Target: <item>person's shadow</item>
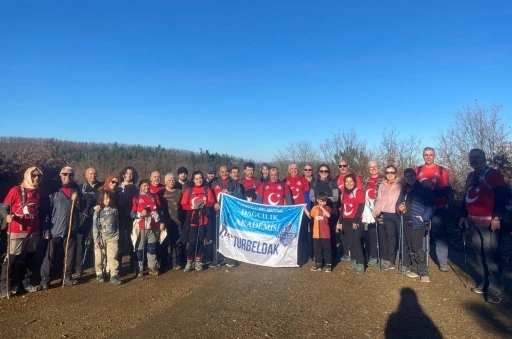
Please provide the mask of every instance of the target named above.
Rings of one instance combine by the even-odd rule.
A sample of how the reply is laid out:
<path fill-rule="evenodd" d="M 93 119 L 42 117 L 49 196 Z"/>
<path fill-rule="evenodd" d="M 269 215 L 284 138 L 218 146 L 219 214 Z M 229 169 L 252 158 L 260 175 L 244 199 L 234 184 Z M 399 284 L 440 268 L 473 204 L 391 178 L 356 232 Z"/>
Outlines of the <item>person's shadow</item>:
<path fill-rule="evenodd" d="M 427 338 L 432 339 L 439 338 L 443 338 L 440 332 L 433 322 L 423 311 L 421 306 L 419 305 L 416 293 L 411 288 L 403 288 L 401 291 L 401 298 L 398 308 L 388 319 L 385 330 L 385 338 Z"/>

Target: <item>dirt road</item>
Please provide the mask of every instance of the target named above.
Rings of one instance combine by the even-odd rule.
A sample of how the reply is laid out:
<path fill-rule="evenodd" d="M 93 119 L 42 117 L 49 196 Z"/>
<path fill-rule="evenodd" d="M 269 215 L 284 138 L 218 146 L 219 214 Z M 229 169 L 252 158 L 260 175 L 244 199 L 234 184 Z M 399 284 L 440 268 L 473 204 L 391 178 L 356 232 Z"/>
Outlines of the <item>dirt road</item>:
<path fill-rule="evenodd" d="M 472 293 L 464 288 L 459 276 L 464 280 L 464 273 L 458 269 L 457 256 L 451 266 L 456 270 L 449 273 L 440 273 L 435 266 L 431 266 L 431 283 L 426 284 L 410 278 L 398 278 L 395 271 L 378 272 L 375 267 L 369 268 L 364 276 L 357 276 L 342 263 L 332 273 L 310 272 L 310 264 L 297 269 L 282 269 L 259 267 L 246 264 L 236 268 L 224 267 L 189 273 L 174 271 L 142 280 L 129 276 L 124 278 L 121 286 L 96 283 L 92 274 L 85 277 L 79 285 L 66 288 L 56 287 L 46 291 L 0 301 L 0 338 L 7 338 L 155 338 L 189 338 L 193 337 L 216 338 L 308 338 L 325 337 L 350 338 L 512 338 L 512 313 L 510 299 L 510 284 L 507 285 L 507 300 L 499 305 L 486 304 L 481 296 Z M 510 282 L 512 276 L 508 267 L 505 281 Z"/>

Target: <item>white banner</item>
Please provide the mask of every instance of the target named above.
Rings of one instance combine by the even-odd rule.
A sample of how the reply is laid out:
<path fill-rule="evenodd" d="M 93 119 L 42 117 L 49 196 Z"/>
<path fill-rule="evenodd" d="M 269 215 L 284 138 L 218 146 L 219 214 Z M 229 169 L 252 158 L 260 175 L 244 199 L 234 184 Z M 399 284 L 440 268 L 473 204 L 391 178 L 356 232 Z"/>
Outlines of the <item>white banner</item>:
<path fill-rule="evenodd" d="M 222 203 L 219 221 L 219 251 L 225 256 L 235 260 L 258 265 L 277 267 L 297 267 L 297 249 L 299 230 L 303 213 L 303 205 L 287 206 L 274 206 L 258 204 L 235 198 L 224 194 L 222 198 Z"/>

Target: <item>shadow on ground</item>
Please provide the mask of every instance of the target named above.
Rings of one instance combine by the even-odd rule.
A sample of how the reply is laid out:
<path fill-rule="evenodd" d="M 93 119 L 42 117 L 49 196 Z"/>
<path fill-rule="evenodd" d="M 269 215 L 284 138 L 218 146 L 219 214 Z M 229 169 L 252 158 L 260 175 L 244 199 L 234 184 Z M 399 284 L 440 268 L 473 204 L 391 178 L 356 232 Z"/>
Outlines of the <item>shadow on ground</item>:
<path fill-rule="evenodd" d="M 420 305 L 415 291 L 410 288 L 403 288 L 400 293 L 401 295 L 397 311 L 391 314 L 387 321 L 384 334 L 385 334 L 385 338 L 428 338 L 430 339 L 443 338 L 439 330 L 429 316 L 426 315 Z"/>

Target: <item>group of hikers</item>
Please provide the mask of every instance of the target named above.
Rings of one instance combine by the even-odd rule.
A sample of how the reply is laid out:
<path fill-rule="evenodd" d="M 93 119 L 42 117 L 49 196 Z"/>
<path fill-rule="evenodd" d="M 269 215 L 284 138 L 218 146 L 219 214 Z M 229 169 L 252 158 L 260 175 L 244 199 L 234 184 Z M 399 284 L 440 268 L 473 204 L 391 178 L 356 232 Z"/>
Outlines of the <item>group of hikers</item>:
<path fill-rule="evenodd" d="M 290 164 L 286 178 L 280 179 L 279 168 L 263 164 L 259 167 L 260 175 L 256 176 L 256 165 L 250 162 L 244 164 L 242 179 L 239 167 L 209 166 L 205 174 L 196 170 L 190 175 L 185 167 L 178 168 L 176 176 L 171 170 L 162 177 L 158 171 L 152 172 L 149 179 L 138 180 L 138 174 L 134 167 L 127 166 L 117 175 L 109 174 L 104 182 L 98 182 L 96 169 L 91 167 L 85 171 L 85 182 L 79 185 L 75 181 L 75 170 L 67 165 L 60 170 L 58 187 L 44 194 L 40 187 L 44 172 L 35 166 L 25 170 L 22 183 L 10 189 L 4 201 L 4 213 L 7 226 L 7 253 L 3 254 L 0 281 L 0 297 L 9 297 L 22 288 L 29 293 L 48 289 L 52 280 L 59 278 L 63 286 L 76 285 L 94 248 L 94 265 L 97 281 L 121 284 L 121 277 L 129 273 L 157 275 L 169 269 L 182 269 L 186 272 L 223 265 L 235 268 L 239 263 L 218 253 L 217 248 L 220 205 L 224 194 L 266 205 L 304 205 L 304 212 L 298 238 L 297 264 L 302 266 L 313 260 L 312 271 L 331 272 L 334 265 L 347 261 L 359 276 L 372 266 L 384 271 L 397 268 L 400 273 L 423 282 L 429 282 L 428 266 L 430 242 L 436 246 L 431 253 L 441 272 L 449 272 L 448 255 L 449 244 L 447 228 L 455 202 L 447 169 L 435 163 L 435 149 L 428 147 L 423 150 L 424 165 L 402 170 L 403 178 L 394 165 L 387 165 L 382 173 L 376 160 L 368 163 L 368 178 L 363 178 L 351 170 L 348 162 L 342 159 L 338 162 L 339 172 L 335 176 L 327 164 L 319 165 L 314 176 L 313 166 L 305 164 L 301 173 L 297 164 Z M 487 166 L 485 153 L 480 148 L 469 151 L 469 163 L 473 170 L 466 178 L 466 191 L 458 224 L 462 231 L 468 229 L 480 272 L 481 281 L 472 291 L 486 296 L 488 302 L 499 303 L 502 298 L 501 272 L 499 246 L 501 220 L 506 214 L 507 192 L 503 174 Z M 129 255 L 129 265 L 122 267 L 123 255 Z"/>

